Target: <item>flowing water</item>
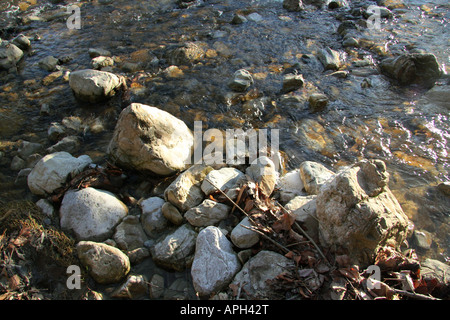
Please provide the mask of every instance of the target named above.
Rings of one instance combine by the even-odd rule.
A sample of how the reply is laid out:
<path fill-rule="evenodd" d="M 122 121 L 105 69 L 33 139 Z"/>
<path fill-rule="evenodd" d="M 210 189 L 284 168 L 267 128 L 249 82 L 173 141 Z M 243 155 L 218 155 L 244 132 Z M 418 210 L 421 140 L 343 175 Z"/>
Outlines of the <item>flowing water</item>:
<path fill-rule="evenodd" d="M 437 184 L 450 180 L 449 151 L 450 127 L 448 101 L 442 106 L 431 103 L 423 97 L 428 89 L 417 86 L 399 86 L 377 72 L 377 65 L 382 58 L 406 52 L 423 51 L 435 54 L 445 75 L 438 82 L 447 85 L 450 60 L 449 31 L 450 6 L 446 0 L 422 1 L 406 0 L 406 8 L 394 9 L 394 18 L 382 21 L 380 30 L 361 29 L 359 48 L 344 48 L 337 29 L 343 20 L 351 19 L 357 23 L 364 20 L 354 9 L 376 3 L 372 1 L 352 1 L 351 8 L 319 9 L 309 5 L 304 12 L 290 12 L 282 8 L 282 1 L 272 0 L 250 1 L 218 0 L 198 1 L 182 9 L 175 0 L 151 1 L 62 1 L 58 5 L 45 1 L 0 1 L 2 39 L 9 39 L 21 32 L 32 39 L 32 52 L 21 61 L 17 72 L 0 76 L 0 198 L 5 201 L 21 198 L 34 199 L 24 184 L 14 183 L 18 172 L 10 169 L 10 163 L 22 140 L 39 142 L 49 147 L 47 131 L 52 122 L 62 122 L 71 127 L 84 141 L 76 154 L 88 154 L 96 161 L 102 161 L 120 110 L 130 102 L 138 102 L 158 107 L 182 119 L 193 129 L 194 121 L 201 120 L 205 128 L 271 128 L 280 129 L 280 149 L 285 156 L 287 170 L 295 168 L 304 160 L 318 161 L 335 170 L 364 158 L 385 160 L 390 176 L 390 187 L 417 230 L 428 232 L 432 241 L 431 249 L 419 252 L 421 256 L 447 261 L 450 254 L 450 198 L 437 189 Z M 109 50 L 116 57 L 113 72 L 129 77 L 129 92 L 122 97 L 99 105 L 89 105 L 75 100 L 63 73 L 67 70 L 90 68 L 89 47 Z M 198 62 L 179 67 L 178 74 L 168 75 L 162 71 L 170 65 L 164 58 L 165 47 L 195 41 L 206 51 L 206 56 Z M 335 77 L 325 70 L 314 55 L 325 46 L 340 51 L 344 60 L 343 70 L 351 71 L 346 78 Z M 227 85 L 235 71 L 243 67 L 251 72 L 255 81 L 249 92 L 237 96 L 232 94 Z M 294 67 L 305 79 L 304 87 L 288 94 L 280 93 L 284 73 Z M 49 72 L 39 68 L 38 61 L 49 55 L 62 59 L 68 56 L 57 79 L 48 79 Z M 316 113 L 309 111 L 307 99 L 312 92 L 322 92 L 330 98 L 327 110 Z M 68 29 L 66 22 L 68 16 L 66 7 L 73 2 L 81 8 L 81 29 Z M 242 25 L 230 23 L 237 12 L 248 18 Z M 42 106 L 50 108 L 49 114 L 40 113 Z M 17 15 L 25 23 L 17 23 Z"/>

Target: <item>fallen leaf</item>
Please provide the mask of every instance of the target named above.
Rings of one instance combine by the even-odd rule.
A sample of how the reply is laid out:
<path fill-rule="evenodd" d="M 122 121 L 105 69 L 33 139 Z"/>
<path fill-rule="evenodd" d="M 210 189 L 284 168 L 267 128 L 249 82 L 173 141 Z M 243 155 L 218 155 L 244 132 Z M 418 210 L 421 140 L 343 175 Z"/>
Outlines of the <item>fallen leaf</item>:
<path fill-rule="evenodd" d="M 295 221 L 295 217 L 294 217 L 287 213 L 284 213 L 279 219 L 273 223 L 273 229 L 278 233 L 283 230 L 286 231 L 290 230 L 292 225 Z"/>

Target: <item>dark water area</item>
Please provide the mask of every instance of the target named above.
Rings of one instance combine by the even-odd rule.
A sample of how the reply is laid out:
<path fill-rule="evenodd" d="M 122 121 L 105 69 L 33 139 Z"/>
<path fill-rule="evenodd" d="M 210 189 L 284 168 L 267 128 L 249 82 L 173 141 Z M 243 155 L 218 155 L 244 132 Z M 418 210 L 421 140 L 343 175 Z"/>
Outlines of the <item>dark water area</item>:
<path fill-rule="evenodd" d="M 450 198 L 436 188 L 440 183 L 450 181 L 449 147 L 450 143 L 449 100 L 438 104 L 427 96 L 428 88 L 418 85 L 401 86 L 380 73 L 378 66 L 382 59 L 409 52 L 429 52 L 435 55 L 444 74 L 436 83 L 447 86 L 450 61 L 449 30 L 450 6 L 447 0 L 421 1 L 404 1 L 407 7 L 392 9 L 393 18 L 382 20 L 380 31 L 363 27 L 358 31 L 359 43 L 358 47 L 344 47 L 339 27 L 344 20 L 363 26 L 365 19 L 358 10 L 377 3 L 373 1 L 349 1 L 350 5 L 334 9 L 309 5 L 301 12 L 286 11 L 279 0 L 243 1 L 221 0 L 197 1 L 183 6 L 174 0 L 152 1 L 49 1 L 0 1 L 0 38 L 9 40 L 22 33 L 31 39 L 31 49 L 20 62 L 16 73 L 0 72 L 0 199 L 5 202 L 20 199 L 37 200 L 23 183 L 15 183 L 19 170 L 12 170 L 10 165 L 22 140 L 41 143 L 47 148 L 53 144 L 48 138 L 48 130 L 52 123 L 62 123 L 82 138 L 81 146 L 73 155 L 88 154 L 94 161 L 105 162 L 107 149 L 120 110 L 132 101 L 158 107 L 180 118 L 193 130 L 195 121 L 202 121 L 204 128 L 232 129 L 271 128 L 280 130 L 280 149 L 285 161 L 285 170 L 295 169 L 304 160 L 317 161 L 336 171 L 362 159 L 383 159 L 390 174 L 390 187 L 417 230 L 426 232 L 432 242 L 430 249 L 419 251 L 419 256 L 448 261 L 450 254 Z M 90 68 L 89 48 L 100 48 L 110 51 L 116 64 L 109 71 L 127 77 L 128 90 L 126 94 L 96 105 L 79 102 L 73 97 L 66 75 L 71 71 Z M 205 56 L 197 61 L 179 65 L 173 74 L 165 69 L 173 64 L 166 56 L 167 48 L 194 41 L 204 50 Z M 319 50 L 327 47 L 339 51 L 343 62 L 340 70 L 349 72 L 345 78 L 334 76 L 331 70 L 325 70 L 316 56 Z M 239 95 L 230 91 L 228 84 L 235 71 L 242 68 L 252 72 L 254 83 L 248 92 Z M 302 88 L 289 93 L 281 93 L 283 74 L 294 69 L 302 74 L 305 82 Z M 330 99 L 325 111 L 310 112 L 308 96 L 315 92 L 323 93 Z M 39 67 L 38 62 L 49 54 L 61 60 L 59 74 L 49 72 Z M 81 29 L 69 29 L 67 7 L 75 3 L 81 12 Z M 231 23 L 237 13 L 248 20 L 240 24 Z"/>

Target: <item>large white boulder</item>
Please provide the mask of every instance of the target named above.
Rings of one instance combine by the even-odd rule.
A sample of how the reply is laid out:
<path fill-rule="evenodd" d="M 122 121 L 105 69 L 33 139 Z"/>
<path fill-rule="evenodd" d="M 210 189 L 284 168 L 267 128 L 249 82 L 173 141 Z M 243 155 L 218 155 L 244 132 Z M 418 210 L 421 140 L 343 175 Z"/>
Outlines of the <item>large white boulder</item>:
<path fill-rule="evenodd" d="M 57 189 L 63 186 L 67 180 L 74 177 L 88 166 L 92 161 L 90 157 L 86 155 L 83 155 L 77 158 L 66 152 L 56 152 L 45 156 L 35 165 L 28 177 L 28 185 L 32 193 L 42 196 L 46 196 L 52 193 Z"/>
<path fill-rule="evenodd" d="M 408 219 L 397 200 L 388 187 L 389 174 L 383 161 L 379 160 L 364 160 L 340 172 L 331 180 L 325 183 L 321 188 L 316 199 L 316 212 L 319 223 L 320 241 L 324 247 L 340 247 L 347 250 L 349 255 L 356 265 L 364 265 L 372 264 L 378 247 L 387 245 L 398 248 L 407 237 Z"/>
<path fill-rule="evenodd" d="M 122 111 L 115 128 L 113 136 L 108 148 L 108 153 L 113 160 L 118 164 L 128 168 L 140 171 L 152 172 L 161 175 L 170 175 L 178 171 L 182 171 L 188 168 L 191 162 L 191 153 L 194 143 L 193 134 L 183 121 L 173 116 L 167 112 L 151 106 L 137 103 L 133 103 Z"/>
<path fill-rule="evenodd" d="M 61 228 L 68 230 L 73 231 L 78 240 L 104 241 L 113 235 L 114 229 L 128 213 L 128 209 L 124 203 L 117 199 L 115 195 L 107 191 L 99 190 L 89 187 L 81 190 L 73 190 L 66 192 L 62 201 L 60 209 L 60 222 Z"/>

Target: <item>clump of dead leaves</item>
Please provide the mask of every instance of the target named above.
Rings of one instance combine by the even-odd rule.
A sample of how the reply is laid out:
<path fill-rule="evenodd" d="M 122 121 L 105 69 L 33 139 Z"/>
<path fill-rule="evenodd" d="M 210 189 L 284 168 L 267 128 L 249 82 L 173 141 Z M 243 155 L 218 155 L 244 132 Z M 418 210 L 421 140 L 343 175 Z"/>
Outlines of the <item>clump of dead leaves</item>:
<path fill-rule="evenodd" d="M 438 285 L 437 280 L 422 279 L 417 255 L 411 248 L 405 255 L 390 247 L 380 247 L 373 265 L 363 269 L 351 263 L 349 256 L 345 254 L 337 254 L 319 246 L 295 220 L 295 217 L 273 198 L 264 195 L 255 181 L 248 180 L 239 190 L 236 201 L 232 201 L 225 192 L 218 189 L 210 197 L 213 201 L 226 202 L 233 206 L 232 212 L 239 210 L 248 217 L 252 225 L 250 229 L 262 235 L 258 248 L 252 248 L 257 251 L 262 250 L 271 250 L 282 254 L 295 262 L 295 267 L 285 271 L 269 282 L 274 294 L 274 298 L 283 299 L 323 299 L 346 300 L 411 299 L 434 300 L 433 291 Z"/>

